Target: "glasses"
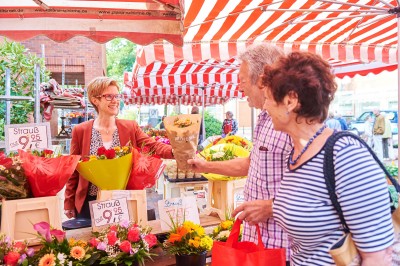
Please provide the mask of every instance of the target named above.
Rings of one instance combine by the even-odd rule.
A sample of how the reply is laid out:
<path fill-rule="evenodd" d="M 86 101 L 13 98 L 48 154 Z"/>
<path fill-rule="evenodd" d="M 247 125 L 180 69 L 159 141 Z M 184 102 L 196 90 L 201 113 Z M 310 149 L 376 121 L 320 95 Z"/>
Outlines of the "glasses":
<path fill-rule="evenodd" d="M 122 99 L 122 95 L 120 94 L 104 94 L 96 97 L 100 98 L 103 97 L 108 101 L 112 101 L 113 99 L 120 100 Z"/>

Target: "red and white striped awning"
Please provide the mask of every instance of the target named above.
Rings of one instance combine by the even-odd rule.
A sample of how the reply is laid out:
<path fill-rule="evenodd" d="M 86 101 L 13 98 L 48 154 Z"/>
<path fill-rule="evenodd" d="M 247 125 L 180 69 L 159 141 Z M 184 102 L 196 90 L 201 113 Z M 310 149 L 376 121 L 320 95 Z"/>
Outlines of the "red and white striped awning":
<path fill-rule="evenodd" d="M 357 61 L 344 63 L 344 62 L 334 60 L 336 61 L 330 62 L 334 69 L 334 73 L 336 77 L 341 78 L 347 77 L 352 78 L 356 76 L 356 75 L 365 76 L 369 74 L 374 74 L 376 75 L 385 71 L 392 71 L 397 70 L 398 66 L 397 64 L 387 64 L 379 62 L 361 63 L 363 62 Z"/>
<path fill-rule="evenodd" d="M 100 43 L 104 43 L 114 38 L 121 37 L 138 44 L 146 45 L 158 40 L 165 40 L 176 45 L 183 45 L 182 28 L 182 8 L 179 0 L 98 0 L 94 1 L 88 0 L 19 0 L 15 1 L 5 0 L 0 0 L 0 35 L 16 41 L 22 41 L 38 35 L 44 35 L 57 42 L 63 42 L 75 36 L 84 36 Z"/>
<path fill-rule="evenodd" d="M 185 31 L 183 47 L 177 47 L 165 42 L 161 42 L 140 48 L 137 61 L 142 66 L 148 65 L 154 61 L 173 63 L 181 59 L 197 62 L 212 58 L 221 61 L 226 61 L 244 50 L 249 45 L 255 42 L 269 42 L 281 47 L 287 52 L 295 50 L 304 50 L 319 54 L 324 58 L 334 58 L 345 62 L 356 60 L 363 62 L 370 62 L 374 61 L 392 64 L 397 62 L 396 54 L 397 50 L 397 8 L 400 4 L 395 0 L 353 0 L 349 1 L 339 0 L 284 0 L 264 1 L 240 0 L 236 1 L 200 0 L 186 0 L 185 4 L 184 21 Z"/>

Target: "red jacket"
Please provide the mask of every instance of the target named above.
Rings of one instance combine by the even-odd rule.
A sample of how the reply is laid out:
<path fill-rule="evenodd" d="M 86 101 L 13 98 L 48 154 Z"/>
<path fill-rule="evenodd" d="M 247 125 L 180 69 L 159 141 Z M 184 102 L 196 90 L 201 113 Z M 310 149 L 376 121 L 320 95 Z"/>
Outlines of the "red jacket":
<path fill-rule="evenodd" d="M 143 132 L 135 121 L 116 119 L 116 125 L 118 129 L 119 137 L 121 146 L 127 145 L 130 140 L 134 147 L 142 147 L 143 142 L 151 149 L 155 150 L 156 154 L 163 158 L 173 158 L 172 150 L 171 146 L 156 141 Z M 88 186 L 89 182 L 81 176 L 76 170 L 68 180 L 66 187 L 64 205 L 64 210 L 73 210 L 75 207 L 78 212 L 80 212 L 87 194 Z M 89 155 L 93 123 L 95 120 L 91 120 L 77 125 L 73 128 L 70 150 L 70 154 L 85 156 Z"/>

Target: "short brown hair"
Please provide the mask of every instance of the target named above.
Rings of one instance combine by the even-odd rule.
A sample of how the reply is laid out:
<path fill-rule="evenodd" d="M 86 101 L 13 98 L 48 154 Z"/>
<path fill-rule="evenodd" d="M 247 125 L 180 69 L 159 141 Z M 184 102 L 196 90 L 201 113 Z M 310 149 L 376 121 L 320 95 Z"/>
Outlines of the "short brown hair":
<path fill-rule="evenodd" d="M 293 52 L 287 56 L 282 57 L 272 66 L 267 65 L 264 69 L 264 74 L 262 77 L 262 84 L 270 90 L 273 97 L 277 103 L 281 103 L 286 95 L 292 92 L 296 93 L 300 104 L 294 111 L 299 117 L 305 117 L 309 123 L 315 120 L 321 123 L 326 119 L 329 106 L 334 97 L 337 87 L 329 64 L 318 55 L 307 52 Z"/>
<path fill-rule="evenodd" d="M 105 90 L 110 86 L 115 86 L 119 89 L 117 90 L 120 91 L 120 88 L 116 80 L 113 79 L 109 77 L 96 77 L 88 84 L 87 89 L 88 99 L 91 103 L 98 114 L 98 109 L 94 104 L 92 101 L 92 98 L 95 97 L 102 95 Z"/>

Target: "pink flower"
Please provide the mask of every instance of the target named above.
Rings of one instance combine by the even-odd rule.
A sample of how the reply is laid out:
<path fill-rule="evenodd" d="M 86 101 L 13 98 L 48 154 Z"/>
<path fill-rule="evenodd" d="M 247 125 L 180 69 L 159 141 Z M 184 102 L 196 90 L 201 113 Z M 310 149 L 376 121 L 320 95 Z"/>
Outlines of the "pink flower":
<path fill-rule="evenodd" d="M 97 245 L 98 245 L 100 241 L 98 239 L 94 238 L 92 238 L 91 240 L 90 238 L 89 244 L 93 247 L 97 247 Z"/>
<path fill-rule="evenodd" d="M 46 222 L 40 222 L 33 225 L 33 226 L 36 231 L 43 237 L 44 237 L 47 242 L 51 242 L 52 240 L 50 232 L 50 225 Z"/>
<path fill-rule="evenodd" d="M 149 234 L 145 236 L 144 239 L 148 244 L 149 246 L 149 248 L 151 248 L 157 244 L 157 239 L 155 235 L 153 234 Z"/>
<path fill-rule="evenodd" d="M 65 232 L 61 230 L 54 229 L 50 231 L 50 234 L 56 238 L 58 242 L 62 242 L 64 240 L 65 236 Z"/>
<path fill-rule="evenodd" d="M 20 259 L 20 254 L 18 252 L 14 252 L 12 251 L 8 253 L 4 256 L 4 261 L 5 265 L 10 266 L 16 266 L 18 263 L 19 257 Z"/>
<path fill-rule="evenodd" d="M 138 228 L 136 227 L 134 227 L 130 229 L 127 236 L 128 240 L 132 242 L 136 242 L 140 240 L 140 232 Z"/>
<path fill-rule="evenodd" d="M 118 240 L 116 232 L 112 231 L 113 232 L 109 232 L 107 235 L 108 243 L 110 245 L 115 245 L 115 244 L 117 241 Z"/>
<path fill-rule="evenodd" d="M 119 246 L 122 251 L 126 253 L 130 253 L 131 247 L 131 243 L 128 241 L 126 240 L 122 242 L 121 243 Z"/>
<path fill-rule="evenodd" d="M 22 242 L 15 242 L 13 246 L 15 251 L 21 253 L 23 253 L 26 247 L 26 245 Z"/>

